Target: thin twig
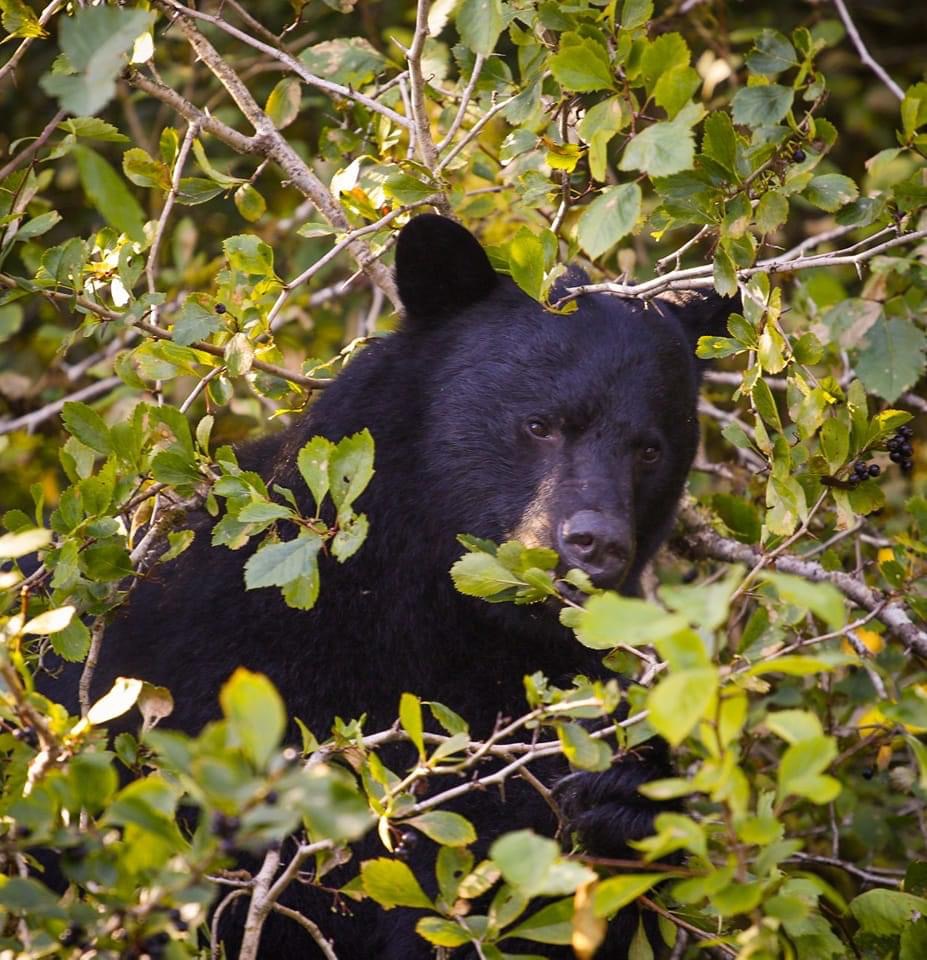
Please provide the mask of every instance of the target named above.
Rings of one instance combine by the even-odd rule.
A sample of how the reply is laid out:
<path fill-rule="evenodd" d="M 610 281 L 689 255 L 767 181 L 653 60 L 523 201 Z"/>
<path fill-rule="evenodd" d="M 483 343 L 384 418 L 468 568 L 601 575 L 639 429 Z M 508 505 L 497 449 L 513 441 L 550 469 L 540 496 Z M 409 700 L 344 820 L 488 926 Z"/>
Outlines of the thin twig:
<path fill-rule="evenodd" d="M 904 100 L 904 92 L 885 70 L 871 55 L 862 40 L 857 29 L 843 0 L 833 0 L 842 21 L 863 63 L 871 69 L 876 75 L 890 90 L 898 100 Z"/>
<path fill-rule="evenodd" d="M 38 425 L 58 414 L 66 403 L 72 401 L 79 402 L 88 400 L 110 391 L 122 382 L 118 376 L 112 376 L 88 385 L 44 406 L 39 409 L 16 418 L 0 421 L 0 436 L 18 430 L 26 430 L 30 432 Z"/>
<path fill-rule="evenodd" d="M 4 166 L 0 170 L 0 181 L 4 180 L 10 174 L 30 160 L 46 143 L 66 115 L 66 111 L 59 110 L 52 118 L 35 140 L 18 153 Z"/>
<path fill-rule="evenodd" d="M 325 960 L 339 960 L 330 941 L 326 939 L 317 925 L 305 915 L 291 908 L 275 902 L 271 905 L 273 910 L 301 925 L 309 934 L 325 958 Z"/>

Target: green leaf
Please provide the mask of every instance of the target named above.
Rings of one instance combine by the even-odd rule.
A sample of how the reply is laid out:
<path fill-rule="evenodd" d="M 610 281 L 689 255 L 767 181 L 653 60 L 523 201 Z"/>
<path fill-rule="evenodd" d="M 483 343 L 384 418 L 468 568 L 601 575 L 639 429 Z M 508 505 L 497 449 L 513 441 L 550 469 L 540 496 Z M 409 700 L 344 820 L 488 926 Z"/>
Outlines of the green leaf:
<path fill-rule="evenodd" d="M 70 401 L 63 405 L 61 416 L 66 430 L 88 447 L 100 454 L 107 455 L 113 451 L 111 434 L 102 417 L 86 404 Z"/>
<path fill-rule="evenodd" d="M 74 618 L 64 629 L 52 635 L 51 640 L 52 647 L 58 655 L 68 662 L 79 662 L 85 659 L 89 650 L 91 642 L 90 632 L 86 625 L 78 618 Z"/>
<path fill-rule="evenodd" d="M 754 48 L 746 59 L 747 65 L 752 72 L 768 76 L 774 76 L 791 68 L 798 65 L 794 48 L 787 38 L 777 31 L 770 29 L 765 29 L 757 37 Z"/>
<path fill-rule="evenodd" d="M 761 196 L 755 211 L 755 222 L 761 233 L 769 233 L 785 222 L 788 216 L 789 206 L 788 201 L 782 193 L 776 190 L 770 190 Z"/>
<path fill-rule="evenodd" d="M 621 157 L 619 168 L 623 171 L 640 170 L 652 177 L 666 176 L 685 170 L 691 169 L 694 163 L 694 138 L 690 127 L 678 120 L 653 123 L 631 139 Z"/>
<path fill-rule="evenodd" d="M 456 589 L 462 594 L 487 599 L 512 588 L 522 586 L 523 581 L 498 561 L 495 557 L 485 553 L 468 553 L 455 562 L 451 569 L 451 575 Z"/>
<path fill-rule="evenodd" d="M 735 124 L 757 127 L 776 124 L 783 119 L 791 109 L 794 97 L 794 89 L 776 84 L 742 87 L 735 95 L 732 102 L 732 115 Z"/>
<path fill-rule="evenodd" d="M 116 79 L 125 64 L 125 56 L 131 49 L 135 40 L 149 25 L 150 15 L 147 10 L 137 9 L 132 10 L 109 6 L 89 6 L 78 9 L 73 15 L 61 18 L 59 47 L 76 74 L 66 75 L 49 72 L 42 77 L 40 84 L 47 94 L 58 98 L 62 110 L 79 115 L 97 114 L 114 96 Z"/>
<path fill-rule="evenodd" d="M 471 942 L 472 938 L 461 926 L 454 922 L 435 916 L 427 916 L 418 920 L 415 929 L 419 936 L 436 946 L 445 947 L 455 947 Z"/>
<path fill-rule="evenodd" d="M 299 471 L 310 490 L 315 501 L 317 514 L 320 510 L 322 502 L 329 489 L 329 461 L 334 449 L 334 444 L 326 438 L 321 436 L 314 436 L 300 450 L 296 460 Z"/>
<path fill-rule="evenodd" d="M 331 543 L 331 553 L 339 562 L 343 562 L 355 554 L 365 541 L 369 530 L 369 523 L 365 514 L 362 514 L 339 520 L 339 528 Z"/>
<path fill-rule="evenodd" d="M 593 738 L 579 723 L 558 723 L 557 730 L 564 754 L 571 765 L 580 769 L 594 771 L 603 771 L 609 768 L 612 758 L 612 752 L 606 743 L 601 740 Z"/>
<path fill-rule="evenodd" d="M 406 692 L 401 695 L 399 710 L 399 717 L 401 725 L 418 750 L 420 756 L 424 755 L 425 751 L 423 737 L 423 726 L 421 704 L 419 699 L 413 694 Z"/>
<path fill-rule="evenodd" d="M 225 345 L 224 352 L 224 359 L 229 377 L 236 377 L 246 375 L 251 369 L 254 358 L 254 346 L 247 334 L 240 332 L 234 334 Z"/>
<path fill-rule="evenodd" d="M 385 909 L 389 910 L 397 906 L 410 907 L 433 908 L 433 905 L 422 889 L 409 867 L 401 861 L 386 858 L 365 861 L 361 865 L 361 875 L 364 892 Z"/>
<path fill-rule="evenodd" d="M 108 692 L 91 705 L 86 718 L 91 725 L 102 725 L 126 713 L 136 702 L 144 684 L 141 680 L 131 678 L 119 677 Z"/>
<path fill-rule="evenodd" d="M 33 218 L 27 222 L 16 231 L 15 238 L 18 241 L 22 241 L 43 235 L 45 233 L 61 221 L 62 217 L 57 211 L 52 210 Z"/>
<path fill-rule="evenodd" d="M 213 309 L 201 302 L 194 295 L 187 298 L 173 326 L 172 334 L 174 342 L 183 345 L 188 346 L 197 341 L 205 340 L 214 333 L 221 329 L 223 325 L 222 319 Z"/>
<path fill-rule="evenodd" d="M 126 176 L 132 183 L 144 187 L 168 190 L 171 184 L 171 175 L 169 167 L 162 161 L 153 159 L 143 150 L 139 148 L 133 148 L 126 151 L 123 155 L 122 167 Z"/>
<path fill-rule="evenodd" d="M 278 130 L 282 130 L 296 119 L 299 113 L 301 101 L 301 83 L 296 77 L 286 77 L 277 83 L 268 97 L 265 107 L 265 111 Z"/>
<path fill-rule="evenodd" d="M 689 67 L 691 53 L 685 40 L 678 32 L 663 33 L 646 47 L 641 58 L 641 72 L 648 91 L 652 93 L 660 78 L 676 67 Z"/>
<path fill-rule="evenodd" d="M 388 61 L 364 38 L 355 36 L 324 41 L 308 48 L 299 55 L 299 59 L 305 64 L 311 72 L 326 79 L 357 88 L 370 82 L 383 71 Z"/>
<path fill-rule="evenodd" d="M 86 146 L 74 146 L 71 151 L 77 162 L 81 183 L 90 203 L 108 223 L 137 242 L 144 242 L 143 224 L 146 218 L 140 206 L 122 179 L 105 159 Z M 88 12 L 95 10 L 109 10 L 114 8 L 88 8 Z"/>
<path fill-rule="evenodd" d="M 223 249 L 232 269 L 251 275 L 274 278 L 274 258 L 273 249 L 256 235 L 246 234 L 230 237 L 223 241 Z"/>
<path fill-rule="evenodd" d="M 777 407 L 770 388 L 763 378 L 758 378 L 753 388 L 751 395 L 756 410 L 765 422 L 778 431 L 782 432 L 782 426 Z"/>
<path fill-rule="evenodd" d="M 739 565 L 733 565 L 721 580 L 707 585 L 665 584 L 658 589 L 658 597 L 668 608 L 685 617 L 692 624 L 712 631 L 716 630 L 726 622 L 731 598 L 743 579 L 744 569 Z"/>
<path fill-rule="evenodd" d="M 623 0 L 620 23 L 621 29 L 632 30 L 645 25 L 653 15 L 654 5 L 652 0 Z"/>
<path fill-rule="evenodd" d="M 626 906 L 648 891 L 657 883 L 664 879 L 666 875 L 655 873 L 641 873 L 637 874 L 618 875 L 607 878 L 596 885 L 593 895 L 593 910 L 597 917 L 611 917 L 620 909 Z"/>
<path fill-rule="evenodd" d="M 803 194 L 809 201 L 825 211 L 834 212 L 843 206 L 855 200 L 859 194 L 859 190 L 855 182 L 848 177 L 840 174 L 824 174 L 813 178 Z"/>
<path fill-rule="evenodd" d="M 869 392 L 875 393 L 891 403 L 920 379 L 924 370 L 927 341 L 924 332 L 904 317 L 893 316 L 880 319 L 867 333 L 855 365 L 856 373 Z"/>
<path fill-rule="evenodd" d="M 335 446 L 329 458 L 329 477 L 330 495 L 339 512 L 350 507 L 366 487 L 374 473 L 374 442 L 371 433 L 366 428 L 354 435 L 342 438 Z"/>
<path fill-rule="evenodd" d="M 778 770 L 778 791 L 780 799 L 792 795 L 803 796 L 818 804 L 830 802 L 840 793 L 840 783 L 833 778 L 822 774 L 836 756 L 837 750 L 834 738 L 829 736 L 815 736 L 790 745 L 780 759 Z"/>
<path fill-rule="evenodd" d="M 245 564 L 245 587 L 250 590 L 270 586 L 283 586 L 301 577 L 310 576 L 314 570 L 316 556 L 322 545 L 321 537 L 313 533 L 307 532 L 292 540 L 263 546 Z"/>
<path fill-rule="evenodd" d="M 582 249 L 593 259 L 597 259 L 633 230 L 641 213 L 642 193 L 638 184 L 633 182 L 616 186 L 607 187 L 584 211 L 578 223 L 577 236 Z"/>
<path fill-rule="evenodd" d="M 733 260 L 725 244 L 718 244 L 713 261 L 713 280 L 715 289 L 720 296 L 731 297 L 737 293 L 738 285 L 736 270 Z"/>
<path fill-rule="evenodd" d="M 709 114 L 705 122 L 703 130 L 702 152 L 724 168 L 731 176 L 735 176 L 737 139 L 730 117 L 726 112 L 716 111 Z"/>
<path fill-rule="evenodd" d="M 540 298 L 545 270 L 544 248 L 540 238 L 536 236 L 526 227 L 521 227 L 508 246 L 508 257 L 512 278 L 521 289 L 536 301 Z"/>
<path fill-rule="evenodd" d="M 476 841 L 477 837 L 475 829 L 469 820 L 459 814 L 448 811 L 431 811 L 403 822 L 416 828 L 437 843 L 447 846 L 456 847 L 468 846 Z"/>
<path fill-rule="evenodd" d="M 559 856 L 559 849 L 555 841 L 545 837 L 541 837 L 529 830 L 520 830 L 506 834 L 495 841 L 490 849 L 490 856 L 497 865 L 508 883 L 517 888 L 535 889 L 539 879 L 546 875 Z"/>
<path fill-rule="evenodd" d="M 647 700 L 650 725 L 672 745 L 678 746 L 704 716 L 715 700 L 718 683 L 718 673 L 715 667 L 705 667 L 673 673 L 651 691 Z"/>
<path fill-rule="evenodd" d="M 614 80 L 607 49 L 597 41 L 573 32 L 566 32 L 560 36 L 560 49 L 549 61 L 549 66 L 557 82 L 565 89 L 578 92 L 589 92 L 613 87 Z"/>
<path fill-rule="evenodd" d="M 824 423 L 820 432 L 820 444 L 822 452 L 832 473 L 836 471 L 845 464 L 849 450 L 849 432 L 845 424 L 833 418 L 829 418 Z"/>
<path fill-rule="evenodd" d="M 602 181 L 606 178 L 607 146 L 616 134 L 627 126 L 630 120 L 630 113 L 624 100 L 616 95 L 606 99 L 588 109 L 578 125 L 577 130 L 580 137 L 589 147 L 588 160 L 591 174 L 595 180 Z M 532 141 L 529 148 L 534 146 L 535 136 L 529 133 Z"/>
<path fill-rule="evenodd" d="M 571 944 L 572 932 L 573 898 L 567 898 L 544 907 L 520 924 L 505 933 L 507 937 L 517 937 L 544 944 L 567 945 Z"/>
<path fill-rule="evenodd" d="M 577 637 L 582 644 L 593 649 L 610 649 L 620 644 L 635 646 L 652 643 L 685 627 L 687 622 L 684 617 L 667 612 L 656 604 L 641 599 L 624 597 L 612 592 L 590 597 L 581 614 L 576 631 Z"/>
<path fill-rule="evenodd" d="M 263 196 L 249 183 L 245 183 L 235 190 L 233 197 L 236 206 L 242 217 L 250 222 L 256 222 L 266 211 L 266 203 Z"/>
<path fill-rule="evenodd" d="M 220 690 L 220 702 L 231 734 L 248 757 L 258 769 L 263 769 L 282 739 L 287 723 L 286 711 L 280 695 L 270 680 L 263 674 L 253 672 L 239 666 Z"/>
<path fill-rule="evenodd" d="M 812 612 L 823 620 L 833 630 L 839 629 L 846 623 L 846 612 L 843 594 L 831 583 L 813 583 L 801 577 L 771 572 L 763 572 L 760 578 L 774 586 L 780 599 L 786 602 Z"/>
<path fill-rule="evenodd" d="M 505 25 L 505 20 L 501 0 L 464 0 L 456 12 L 456 23 L 462 42 L 474 53 L 489 56 L 494 50 L 499 37 Z"/>
<path fill-rule="evenodd" d="M 130 138 L 122 133 L 113 125 L 96 117 L 86 116 L 84 117 L 71 117 L 61 122 L 59 128 L 80 137 L 110 142 L 130 142 Z"/>

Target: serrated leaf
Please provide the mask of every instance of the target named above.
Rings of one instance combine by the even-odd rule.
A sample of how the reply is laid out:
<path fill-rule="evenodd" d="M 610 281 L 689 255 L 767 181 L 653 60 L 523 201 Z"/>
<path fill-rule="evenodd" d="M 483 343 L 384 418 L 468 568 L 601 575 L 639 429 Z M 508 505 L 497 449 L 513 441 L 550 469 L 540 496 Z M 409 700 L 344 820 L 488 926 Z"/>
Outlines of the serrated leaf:
<path fill-rule="evenodd" d="M 607 49 L 597 41 L 572 32 L 566 32 L 560 36 L 560 50 L 549 59 L 549 67 L 558 83 L 567 90 L 579 92 L 587 92 L 612 88 L 614 81 Z"/>
<path fill-rule="evenodd" d="M 718 673 L 715 667 L 704 667 L 675 673 L 664 679 L 650 693 L 647 700 L 650 725 L 672 745 L 679 745 L 703 717 L 715 700 L 718 683 Z"/>
<path fill-rule="evenodd" d="M 58 99 L 62 109 L 78 115 L 88 115 L 96 113 L 108 103 L 115 93 L 115 82 L 126 61 L 126 55 L 132 48 L 136 39 L 146 28 L 151 20 L 148 10 L 136 9 L 132 10 L 109 6 L 88 6 L 78 9 L 73 15 L 61 18 L 59 37 L 60 48 L 75 74 L 67 76 L 50 72 L 41 77 L 40 84 L 45 92 Z"/>
<path fill-rule="evenodd" d="M 88 447 L 100 454 L 107 455 L 112 452 L 112 438 L 109 430 L 102 418 L 97 412 L 84 403 L 69 401 L 63 405 L 61 416 L 67 431 Z"/>
<path fill-rule="evenodd" d="M 894 316 L 881 318 L 867 333 L 855 365 L 855 372 L 868 391 L 876 393 L 891 404 L 903 393 L 915 385 L 924 372 L 927 336 L 907 318 Z"/>
<path fill-rule="evenodd" d="M 287 721 L 286 712 L 282 699 L 273 684 L 265 675 L 251 671 L 239 666 L 220 690 L 220 701 L 230 734 L 257 768 L 262 769 L 279 744 L 285 730 Z"/>
<path fill-rule="evenodd" d="M 245 564 L 245 587 L 250 590 L 270 586 L 283 586 L 301 577 L 308 576 L 313 572 L 316 556 L 321 547 L 322 542 L 319 536 L 310 532 L 289 541 L 269 544 L 259 549 Z"/>
<path fill-rule="evenodd" d="M 797 576 L 763 571 L 760 578 L 774 586 L 781 600 L 812 612 L 823 620 L 833 630 L 840 629 L 846 622 L 845 602 L 843 595 L 832 583 L 814 583 Z"/>
<path fill-rule="evenodd" d="M 297 465 L 301 475 L 312 493 L 318 514 L 322 502 L 329 489 L 329 461 L 334 449 L 334 444 L 326 438 L 321 436 L 316 436 L 311 439 L 301 448 L 297 457 Z"/>
<path fill-rule="evenodd" d="M 622 171 L 639 170 L 653 177 L 667 176 L 693 168 L 695 151 L 691 127 L 677 120 L 653 123 L 632 138 L 624 150 L 619 165 Z"/>
<path fill-rule="evenodd" d="M 172 334 L 174 342 L 187 346 L 197 341 L 206 340 L 209 336 L 222 328 L 223 324 L 221 317 L 215 311 L 191 296 L 186 299 L 174 324 Z"/>
<path fill-rule="evenodd" d="M 582 248 L 592 259 L 596 259 L 607 251 L 633 230 L 641 213 L 642 193 L 638 183 L 628 183 L 617 186 L 608 187 L 584 210 L 577 227 L 577 236 Z"/>
<path fill-rule="evenodd" d="M 329 458 L 329 484 L 331 497 L 339 512 L 350 507 L 367 486 L 374 473 L 374 440 L 367 428 L 355 434 L 341 439 L 334 447 Z"/>
<path fill-rule="evenodd" d="M 794 97 L 794 89 L 776 84 L 742 87 L 735 95 L 732 101 L 732 114 L 734 123 L 755 127 L 773 125 L 782 120 L 791 109 Z"/>
<path fill-rule="evenodd" d="M 787 38 L 777 31 L 772 29 L 764 29 L 756 39 L 754 48 L 746 59 L 747 65 L 752 72 L 768 76 L 774 76 L 791 68 L 798 65 L 794 48 Z"/>
<path fill-rule="evenodd" d="M 813 178 L 803 194 L 809 201 L 825 211 L 833 212 L 853 201 L 859 196 L 859 190 L 855 182 L 848 177 L 840 174 L 823 174 Z"/>
<path fill-rule="evenodd" d="M 462 41 L 473 53 L 489 56 L 494 50 L 499 37 L 505 25 L 505 20 L 501 0 L 463 0 L 456 14 L 456 24 Z"/>
<path fill-rule="evenodd" d="M 232 269 L 251 275 L 274 278 L 274 258 L 273 249 L 256 235 L 246 234 L 227 238 L 222 245 L 226 256 Z"/>

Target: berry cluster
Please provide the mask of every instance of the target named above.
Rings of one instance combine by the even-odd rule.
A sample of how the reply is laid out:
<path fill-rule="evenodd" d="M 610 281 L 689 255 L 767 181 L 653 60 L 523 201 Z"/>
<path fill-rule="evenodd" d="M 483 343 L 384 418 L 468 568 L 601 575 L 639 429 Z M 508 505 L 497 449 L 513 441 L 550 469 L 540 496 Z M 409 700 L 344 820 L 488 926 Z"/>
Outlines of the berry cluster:
<path fill-rule="evenodd" d="M 898 428 L 894 435 L 888 440 L 886 445 L 891 461 L 900 465 L 902 471 L 906 473 L 911 471 L 914 465 L 913 458 L 913 431 L 910 426 L 905 425 Z"/>
<path fill-rule="evenodd" d="M 870 464 L 862 460 L 857 460 L 854 465 L 852 473 L 849 481 L 854 485 L 870 477 L 874 478 L 879 476 L 881 472 L 880 466 L 874 462 Z"/>

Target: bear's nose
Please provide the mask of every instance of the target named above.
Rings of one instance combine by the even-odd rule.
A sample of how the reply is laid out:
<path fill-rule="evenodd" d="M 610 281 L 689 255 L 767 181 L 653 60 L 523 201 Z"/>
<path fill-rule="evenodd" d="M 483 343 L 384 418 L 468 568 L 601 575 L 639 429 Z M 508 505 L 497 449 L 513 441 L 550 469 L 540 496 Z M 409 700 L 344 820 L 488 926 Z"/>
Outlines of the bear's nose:
<path fill-rule="evenodd" d="M 597 587 L 615 587 L 621 582 L 629 564 L 633 550 L 633 541 L 628 525 L 616 517 L 596 510 L 580 510 L 562 522 L 558 530 L 559 552 L 567 566 L 579 568 L 588 574 Z"/>

